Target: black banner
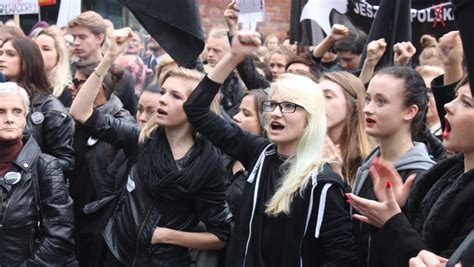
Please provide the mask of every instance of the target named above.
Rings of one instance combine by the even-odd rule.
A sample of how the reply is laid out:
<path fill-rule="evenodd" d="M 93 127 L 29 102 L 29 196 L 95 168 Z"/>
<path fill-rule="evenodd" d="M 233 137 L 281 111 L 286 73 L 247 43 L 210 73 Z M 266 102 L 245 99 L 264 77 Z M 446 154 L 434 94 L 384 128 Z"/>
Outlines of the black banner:
<path fill-rule="evenodd" d="M 419 40 L 423 34 L 430 34 L 438 38 L 448 32 L 456 29 L 454 22 L 454 8 L 450 1 L 443 0 L 411 0 L 412 41 L 418 50 L 420 47 Z M 292 0 L 292 6 L 290 22 L 290 42 L 308 45 L 315 45 L 322 40 L 324 34 L 319 34 L 314 36 L 313 32 L 322 32 L 318 25 L 311 20 L 305 20 L 300 23 L 301 9 L 306 5 L 308 1 L 316 1 L 314 0 Z M 379 7 L 381 0 L 368 0 L 364 1 L 356 0 L 349 0 L 347 3 L 347 12 L 344 14 L 348 19 L 352 25 L 345 25 L 349 27 L 353 25 L 363 30 L 368 33 Z M 332 12 L 327 19 L 330 20 L 331 25 L 335 23 L 344 23 L 343 20 L 336 21 L 336 18 L 341 16 L 336 12 Z M 332 0 L 318 0 L 320 5 L 330 4 Z M 310 23 L 312 28 L 308 30 L 308 23 Z M 386 18 L 391 20 L 394 18 Z"/>

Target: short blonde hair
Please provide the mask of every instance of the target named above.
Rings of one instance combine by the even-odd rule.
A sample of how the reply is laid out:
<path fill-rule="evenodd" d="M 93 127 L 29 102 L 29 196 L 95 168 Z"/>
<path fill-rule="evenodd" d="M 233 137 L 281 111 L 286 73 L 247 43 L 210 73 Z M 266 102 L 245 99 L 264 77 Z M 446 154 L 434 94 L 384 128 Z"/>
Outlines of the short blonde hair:
<path fill-rule="evenodd" d="M 90 30 L 93 34 L 98 35 L 103 34 L 104 36 L 104 41 L 107 34 L 107 26 L 102 16 L 99 14 L 93 11 L 87 11 L 82 13 L 78 16 L 69 21 L 68 26 L 69 28 L 78 27 L 84 27 Z"/>
<path fill-rule="evenodd" d="M 160 84 L 160 88 L 168 78 L 173 77 L 181 78 L 187 80 L 194 81 L 198 83 L 204 78 L 204 74 L 195 70 L 187 69 L 179 67 L 180 68 L 172 69 L 164 74 L 162 81 Z M 139 136 L 139 142 L 144 143 L 148 139 L 150 139 L 153 133 L 159 126 L 154 118 L 152 118 L 146 123 Z"/>

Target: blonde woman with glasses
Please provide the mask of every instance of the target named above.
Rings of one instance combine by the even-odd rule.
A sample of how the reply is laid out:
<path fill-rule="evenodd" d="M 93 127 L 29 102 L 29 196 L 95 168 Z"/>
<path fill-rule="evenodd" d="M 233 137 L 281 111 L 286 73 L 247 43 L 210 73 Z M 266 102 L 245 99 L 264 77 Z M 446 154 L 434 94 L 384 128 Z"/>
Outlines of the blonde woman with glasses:
<path fill-rule="evenodd" d="M 263 102 L 263 110 L 266 116 L 266 128 L 269 139 L 243 131 L 240 127 L 224 120 L 210 111 L 210 104 L 221 84 L 232 70 L 248 55 L 261 44 L 257 33 L 238 33 L 233 42 L 232 48 L 192 93 L 184 106 L 188 119 L 195 129 L 205 136 L 224 152 L 242 163 L 246 169 L 251 170 L 240 204 L 239 214 L 227 249 L 226 266 L 351 266 L 355 259 L 355 250 L 348 207 L 344 200 L 345 185 L 342 180 L 321 158 L 326 130 L 326 122 L 323 93 L 319 86 L 308 78 L 290 74 L 283 74 L 273 83 L 269 100 Z"/>

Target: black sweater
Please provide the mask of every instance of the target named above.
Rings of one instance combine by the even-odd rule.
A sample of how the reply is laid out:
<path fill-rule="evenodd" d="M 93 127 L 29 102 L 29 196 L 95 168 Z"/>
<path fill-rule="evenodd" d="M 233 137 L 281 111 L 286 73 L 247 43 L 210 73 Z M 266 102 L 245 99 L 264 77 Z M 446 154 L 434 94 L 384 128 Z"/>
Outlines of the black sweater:
<path fill-rule="evenodd" d="M 265 204 L 276 191 L 276 186 L 281 178 L 280 168 L 284 160 L 277 155 L 275 146 L 266 139 L 243 131 L 238 126 L 224 120 L 210 110 L 209 106 L 220 85 L 212 81 L 206 77 L 194 91 L 184 106 L 188 119 L 195 128 L 224 152 L 242 163 L 246 169 L 253 170 L 245 186 L 238 217 L 228 247 L 228 252 L 226 262 L 227 266 L 301 266 L 346 266 L 350 266 L 355 259 L 355 251 L 354 242 L 351 230 L 351 219 L 342 193 L 344 186 L 341 178 L 334 173 L 328 166 L 309 182 L 302 195 L 295 196 L 291 205 L 291 215 L 281 214 L 277 216 L 269 216 L 264 212 Z M 256 169 L 260 169 L 261 173 L 257 174 Z M 246 253 L 247 242 L 249 238 L 248 248 Z"/>

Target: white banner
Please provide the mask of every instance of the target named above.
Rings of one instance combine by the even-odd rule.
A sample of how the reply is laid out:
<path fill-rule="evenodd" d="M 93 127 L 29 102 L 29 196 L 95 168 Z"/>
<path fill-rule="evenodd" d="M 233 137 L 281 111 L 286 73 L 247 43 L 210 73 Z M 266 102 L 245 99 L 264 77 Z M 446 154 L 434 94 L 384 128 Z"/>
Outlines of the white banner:
<path fill-rule="evenodd" d="M 264 0 L 236 0 L 240 10 L 239 15 L 239 20 L 242 24 L 242 30 L 248 30 L 255 31 L 258 22 L 264 21 L 265 14 L 264 7 Z"/>
<path fill-rule="evenodd" d="M 62 0 L 60 4 L 60 7 L 57 20 L 57 26 L 60 27 L 67 26 L 69 21 L 73 19 L 75 17 L 81 14 L 81 0 Z"/>
<path fill-rule="evenodd" d="M 31 14 L 37 14 L 39 13 L 39 9 L 38 0 L 1 0 L 0 3 L 0 15 L 10 15 Z"/>

